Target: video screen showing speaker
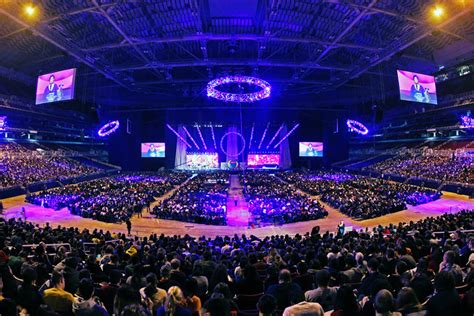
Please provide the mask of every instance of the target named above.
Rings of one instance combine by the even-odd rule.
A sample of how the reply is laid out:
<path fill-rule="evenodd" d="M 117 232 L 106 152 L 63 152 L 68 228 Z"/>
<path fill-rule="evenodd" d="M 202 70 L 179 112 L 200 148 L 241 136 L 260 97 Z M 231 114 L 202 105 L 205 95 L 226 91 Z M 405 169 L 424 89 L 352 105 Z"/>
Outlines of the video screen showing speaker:
<path fill-rule="evenodd" d="M 324 146 L 322 142 L 299 142 L 299 156 L 302 157 L 323 157 L 323 154 Z"/>
<path fill-rule="evenodd" d="M 217 153 L 186 153 L 186 169 L 193 170 L 210 170 L 219 168 L 219 161 Z"/>
<path fill-rule="evenodd" d="M 71 100 L 74 99 L 75 89 L 75 84 L 76 70 L 74 67 L 73 69 L 69 69 L 46 74 L 40 75 L 37 80 L 36 99 L 36 105 L 40 104 Z"/>
<path fill-rule="evenodd" d="M 400 99 L 405 101 L 420 102 L 420 103 L 437 104 L 436 84 L 434 76 L 427 75 L 423 74 L 400 70 L 397 70 L 398 81 L 399 85 Z"/>
<path fill-rule="evenodd" d="M 273 166 L 278 166 L 280 161 L 280 155 L 278 154 L 248 154 L 247 165 L 249 167 Z"/>
<path fill-rule="evenodd" d="M 141 143 L 141 157 L 144 158 L 164 158 L 165 156 L 165 143 L 161 142 L 156 142 L 152 143 Z"/>

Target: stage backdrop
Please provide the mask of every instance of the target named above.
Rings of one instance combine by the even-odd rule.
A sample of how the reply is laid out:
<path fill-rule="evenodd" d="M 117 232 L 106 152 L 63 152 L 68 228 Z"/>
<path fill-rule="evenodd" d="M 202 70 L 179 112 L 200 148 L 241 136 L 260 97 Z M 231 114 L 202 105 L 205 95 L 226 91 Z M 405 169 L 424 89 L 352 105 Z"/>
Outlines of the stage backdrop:
<path fill-rule="evenodd" d="M 211 128 L 207 125 L 213 123 L 217 150 L 220 162 L 225 162 L 230 158 L 221 152 L 220 145 L 221 137 L 232 128 L 240 132 L 240 114 L 237 108 L 229 108 L 229 110 L 211 110 L 163 111 L 136 113 L 125 113 L 118 115 L 100 115 L 101 123 L 118 119 L 121 123 L 120 130 L 106 139 L 109 143 L 109 161 L 120 166 L 125 170 L 133 170 L 154 171 L 162 167 L 171 168 L 185 163 L 185 149 L 183 145 L 178 143 L 176 135 L 167 129 L 166 124 L 170 125 L 191 143 L 179 125 L 193 126 L 198 122 L 201 126 L 201 131 L 208 147 L 209 151 L 215 151 L 211 134 Z M 269 121 L 272 127 L 265 138 L 262 150 L 268 151 L 277 150 L 280 154 L 280 164 L 282 168 L 295 167 L 315 168 L 322 166 L 328 166 L 332 163 L 346 159 L 348 154 L 348 135 L 345 126 L 347 114 L 333 111 L 320 112 L 314 111 L 296 111 L 259 108 L 260 109 L 244 111 L 242 117 L 243 125 L 243 135 L 247 143 L 245 157 L 238 157 L 240 161 L 246 162 L 252 125 L 258 126 L 253 136 L 252 148 L 256 150 L 262 137 L 263 131 Z M 299 157 L 298 147 L 299 141 L 307 141 L 324 142 L 324 158 L 309 158 Z M 140 158 L 140 144 L 145 142 L 166 142 L 166 157 L 154 159 Z M 235 135 L 229 135 L 222 146 L 232 154 L 240 149 L 240 139 Z M 297 123 L 301 124 L 291 136 L 280 144 L 279 148 L 273 149 L 274 145 Z M 272 145 L 267 148 L 268 143 L 282 123 L 286 124 L 275 139 Z M 202 143 L 195 127 L 188 128 L 198 144 Z M 125 128 L 127 117 L 131 123 L 131 134 L 127 133 Z M 339 118 L 339 131 L 335 131 L 335 120 Z"/>

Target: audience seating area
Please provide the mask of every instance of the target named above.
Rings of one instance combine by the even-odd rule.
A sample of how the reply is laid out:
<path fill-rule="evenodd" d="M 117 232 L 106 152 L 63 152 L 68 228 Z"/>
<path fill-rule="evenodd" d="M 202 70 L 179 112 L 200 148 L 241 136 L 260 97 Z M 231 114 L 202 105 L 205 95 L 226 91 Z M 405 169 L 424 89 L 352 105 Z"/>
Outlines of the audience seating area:
<path fill-rule="evenodd" d="M 394 157 L 375 164 L 366 168 L 366 170 L 378 172 L 384 174 L 391 174 L 400 175 L 406 177 L 410 177 L 430 179 L 446 182 L 453 182 L 466 184 L 473 183 L 474 177 L 474 156 L 465 156 L 439 155 L 435 152 L 428 154 L 406 154 Z"/>
<path fill-rule="evenodd" d="M 249 211 L 254 218 L 254 222 L 264 224 L 268 223 L 277 224 L 281 224 L 320 219 L 325 217 L 328 213 L 320 203 L 307 195 L 297 191 L 295 188 L 264 172 L 246 172 L 240 175 L 240 181 L 245 187 L 245 196 L 249 206 Z"/>
<path fill-rule="evenodd" d="M 399 211 L 406 209 L 406 204 L 417 205 L 433 201 L 440 197 L 441 193 L 431 189 L 405 184 L 392 182 L 385 180 L 366 177 L 340 172 L 321 171 L 312 173 L 284 172 L 276 174 L 283 180 L 312 195 L 316 195 L 320 196 L 321 200 L 340 210 L 342 212 L 356 219 L 368 219 Z"/>
<path fill-rule="evenodd" d="M 91 229 L 82 231 L 72 228 L 40 226 L 18 220 L 0 221 L 0 248 L 1 286 L 0 315 L 17 315 L 16 308 L 29 315 L 256 315 L 356 315 L 374 315 L 384 309 L 406 315 L 473 315 L 474 241 L 472 234 L 474 214 L 471 210 L 406 224 L 392 225 L 371 230 L 341 234 L 317 233 L 291 236 L 271 236 L 261 239 L 251 236 L 226 236 L 212 239 L 156 235 L 140 238 Z"/>
<path fill-rule="evenodd" d="M 41 146 L 35 144 L 23 145 L 17 144 L 13 143 L 0 143 L 0 189 L 3 189 L 15 186 L 25 186 L 33 183 L 52 180 L 58 180 L 93 174 L 103 170 L 88 165 L 82 164 L 73 159 L 63 155 L 61 151 L 47 151 Z"/>
<path fill-rule="evenodd" d="M 168 198 L 153 208 L 152 212 L 157 218 L 177 220 L 186 222 L 217 225 L 226 225 L 226 209 L 227 193 L 229 186 L 229 175 L 225 172 L 214 172 L 210 173 L 200 173 L 178 189 Z"/>
<path fill-rule="evenodd" d="M 144 207 L 149 207 L 150 203 L 160 196 L 171 190 L 174 186 L 183 183 L 190 175 L 184 172 L 164 172 L 162 173 L 148 173 L 120 175 L 81 183 L 76 185 L 70 185 L 65 187 L 61 187 L 29 195 L 26 197 L 26 201 L 34 204 L 52 208 L 59 209 L 66 207 L 73 213 L 86 218 L 90 218 L 106 222 L 120 222 L 125 221 L 130 218 L 133 214 L 140 214 Z"/>

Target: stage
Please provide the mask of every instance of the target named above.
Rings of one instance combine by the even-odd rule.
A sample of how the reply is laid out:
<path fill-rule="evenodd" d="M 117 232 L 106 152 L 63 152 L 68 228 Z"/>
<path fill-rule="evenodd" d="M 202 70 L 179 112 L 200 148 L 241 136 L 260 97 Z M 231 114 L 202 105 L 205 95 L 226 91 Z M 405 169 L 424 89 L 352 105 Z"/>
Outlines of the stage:
<path fill-rule="evenodd" d="M 179 222 L 177 221 L 156 219 L 149 214 L 144 212 L 143 217 L 139 218 L 135 216 L 132 219 L 132 232 L 142 237 L 153 233 L 171 235 L 181 235 L 188 234 L 195 237 L 204 235 L 209 237 L 238 234 L 254 235 L 260 237 L 272 235 L 287 235 L 303 234 L 310 231 L 315 226 L 320 226 L 322 232 L 329 231 L 334 232 L 339 222 L 343 219 L 347 227 L 353 227 L 353 229 L 371 228 L 380 225 L 396 224 L 403 222 L 415 221 L 429 217 L 440 215 L 447 212 L 455 213 L 465 209 L 474 210 L 474 200 L 462 195 L 447 192 L 443 192 L 441 199 L 425 204 L 417 206 L 409 206 L 407 210 L 368 220 L 356 221 L 341 213 L 337 210 L 326 205 L 329 215 L 324 219 L 274 226 L 249 229 L 242 220 L 242 226 L 235 226 L 237 221 L 233 221 L 232 226 L 217 226 Z M 113 232 L 126 232 L 126 224 L 115 224 L 102 222 L 73 215 L 65 208 L 57 211 L 30 204 L 24 202 L 25 195 L 3 200 L 4 207 L 3 218 L 15 218 L 22 217 L 21 209 L 25 207 L 27 220 L 42 226 L 47 222 L 54 227 L 58 225 L 66 227 L 77 227 L 81 229 L 101 229 Z"/>

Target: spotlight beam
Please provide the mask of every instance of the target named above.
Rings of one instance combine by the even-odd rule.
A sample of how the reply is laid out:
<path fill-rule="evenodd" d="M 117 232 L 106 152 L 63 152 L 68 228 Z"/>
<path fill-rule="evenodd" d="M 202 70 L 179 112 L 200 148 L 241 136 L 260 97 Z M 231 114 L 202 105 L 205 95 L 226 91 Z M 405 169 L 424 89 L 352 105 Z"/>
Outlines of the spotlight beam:
<path fill-rule="evenodd" d="M 283 123 L 276 132 L 275 134 L 268 144 L 266 148 L 267 150 L 279 134 L 282 128 L 283 128 Z"/>
<path fill-rule="evenodd" d="M 275 149 L 286 139 L 298 128 L 300 124 L 298 123 L 277 143 L 275 145 L 273 148 Z"/>
<path fill-rule="evenodd" d="M 203 145 L 204 148 L 207 152 L 207 147 L 206 145 L 200 129 L 199 126 L 200 125 L 196 125 L 197 130 Z"/>
<path fill-rule="evenodd" d="M 249 151 L 250 149 L 253 138 L 254 134 L 255 123 L 253 123 L 251 130 L 250 138 L 249 143 Z"/>
<path fill-rule="evenodd" d="M 212 122 L 210 127 L 211 129 L 211 133 L 213 142 L 214 148 L 215 149 L 217 150 L 217 146 L 215 136 L 213 127 Z"/>
<path fill-rule="evenodd" d="M 267 123 L 267 125 L 264 131 L 258 147 L 258 149 L 260 149 L 267 133 L 270 123 Z"/>
<path fill-rule="evenodd" d="M 185 131 L 187 135 L 191 140 L 197 149 L 200 150 L 200 148 L 197 143 L 191 135 L 187 128 L 184 125 L 183 128 Z"/>
<path fill-rule="evenodd" d="M 166 124 L 168 128 L 169 129 L 184 143 L 187 147 L 191 148 L 191 145 L 187 142 L 186 141 L 181 135 L 168 124 Z"/>

